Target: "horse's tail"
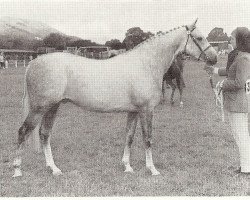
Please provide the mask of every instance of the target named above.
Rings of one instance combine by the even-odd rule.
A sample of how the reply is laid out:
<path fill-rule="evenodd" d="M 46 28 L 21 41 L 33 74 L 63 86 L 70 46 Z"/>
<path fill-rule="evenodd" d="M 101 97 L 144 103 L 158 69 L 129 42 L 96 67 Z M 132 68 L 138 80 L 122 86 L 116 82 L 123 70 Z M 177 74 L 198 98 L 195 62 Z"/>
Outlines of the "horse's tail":
<path fill-rule="evenodd" d="M 27 87 L 26 77 L 27 71 L 26 72 L 24 81 L 24 85 L 23 92 L 24 90 L 22 102 L 23 102 L 23 120 L 24 122 L 29 114 L 30 110 L 30 101 L 28 92 Z M 28 140 L 30 145 L 32 143 L 33 143 L 34 149 L 37 152 L 41 152 L 41 145 L 40 141 L 39 132 L 40 124 L 39 124 L 32 133 L 32 138 Z"/>

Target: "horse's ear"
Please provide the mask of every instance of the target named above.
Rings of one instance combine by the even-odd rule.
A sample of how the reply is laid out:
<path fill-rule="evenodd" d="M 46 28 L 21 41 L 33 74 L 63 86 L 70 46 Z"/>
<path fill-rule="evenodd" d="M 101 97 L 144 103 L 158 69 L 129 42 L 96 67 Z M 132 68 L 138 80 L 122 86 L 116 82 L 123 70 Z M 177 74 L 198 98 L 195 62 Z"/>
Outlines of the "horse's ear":
<path fill-rule="evenodd" d="M 198 19 L 197 17 L 193 24 L 195 26 L 198 20 Z"/>
<path fill-rule="evenodd" d="M 194 30 L 196 28 L 196 24 L 198 20 L 198 18 L 196 18 L 194 22 L 190 25 L 189 30 Z"/>

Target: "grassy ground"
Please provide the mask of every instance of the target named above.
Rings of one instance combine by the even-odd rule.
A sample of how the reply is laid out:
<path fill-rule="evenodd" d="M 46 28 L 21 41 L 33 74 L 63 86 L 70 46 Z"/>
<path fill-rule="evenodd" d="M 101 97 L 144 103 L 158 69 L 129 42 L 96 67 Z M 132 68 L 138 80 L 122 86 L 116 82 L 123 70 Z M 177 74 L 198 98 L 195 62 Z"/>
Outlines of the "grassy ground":
<path fill-rule="evenodd" d="M 52 142 L 52 148 L 56 164 L 65 173 L 59 177 L 53 177 L 50 172 L 45 169 L 45 163 L 43 154 L 37 155 L 28 147 L 23 160 L 23 177 L 14 179 L 10 176 L 13 175 L 12 163 L 14 156 L 15 143 L 17 138 L 17 131 L 22 121 L 22 115 L 21 102 L 24 71 L 23 67 L 0 70 L 0 89 L 1 93 L 0 106 L 0 196 L 14 197 L 39 196 L 181 196 L 209 196 L 250 195 L 250 178 L 234 173 L 239 165 L 238 152 L 227 123 L 221 122 L 220 115 L 216 110 L 212 92 L 207 74 L 203 70 L 203 64 L 187 60 L 185 70 L 185 76 L 186 88 L 184 92 L 184 108 L 179 108 L 178 103 L 171 107 L 169 100 L 163 105 L 159 105 L 156 109 L 154 118 L 153 141 L 153 156 L 157 169 L 161 172 L 161 176 L 152 177 L 145 166 L 145 155 L 139 126 L 132 148 L 131 164 L 135 171 L 134 175 L 123 173 L 124 168 L 121 162 L 125 138 L 124 130 L 126 121 L 126 114 L 106 114 L 86 112 L 70 104 L 62 105 L 59 112 L 53 131 Z M 220 59 L 218 65 L 225 65 L 225 59 Z"/>

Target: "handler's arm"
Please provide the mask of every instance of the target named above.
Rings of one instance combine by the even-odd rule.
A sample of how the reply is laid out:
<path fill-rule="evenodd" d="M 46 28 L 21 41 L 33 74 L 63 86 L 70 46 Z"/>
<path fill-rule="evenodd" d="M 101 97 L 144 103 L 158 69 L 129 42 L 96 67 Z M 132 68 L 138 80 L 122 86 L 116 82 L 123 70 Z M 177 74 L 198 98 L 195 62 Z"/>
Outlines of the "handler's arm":
<path fill-rule="evenodd" d="M 246 88 L 245 87 L 245 85 L 246 81 L 250 74 L 250 64 L 247 58 L 242 58 L 244 59 L 239 60 L 237 64 L 236 71 L 236 76 L 234 80 L 225 80 L 222 87 L 222 90 L 227 91 L 234 91 L 242 89 Z"/>
<path fill-rule="evenodd" d="M 220 76 L 227 76 L 226 67 L 222 67 L 224 68 L 218 68 L 218 70 L 216 74 L 218 74 Z"/>

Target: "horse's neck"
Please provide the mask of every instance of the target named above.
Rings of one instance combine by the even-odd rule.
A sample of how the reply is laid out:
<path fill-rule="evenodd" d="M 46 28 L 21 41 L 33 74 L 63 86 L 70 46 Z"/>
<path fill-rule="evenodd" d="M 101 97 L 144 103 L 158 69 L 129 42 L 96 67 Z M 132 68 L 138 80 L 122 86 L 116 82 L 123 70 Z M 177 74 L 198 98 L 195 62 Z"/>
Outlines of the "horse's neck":
<path fill-rule="evenodd" d="M 184 49 L 186 38 L 185 32 L 186 32 L 184 28 L 180 28 L 178 29 L 163 35 L 157 36 L 156 36 L 138 47 L 133 51 L 136 53 L 136 57 L 141 60 L 142 63 L 144 67 L 150 69 L 151 72 L 154 79 L 158 84 L 160 88 L 161 86 L 163 76 L 166 72 L 170 66 L 172 64 L 173 60 L 178 53 Z"/>

